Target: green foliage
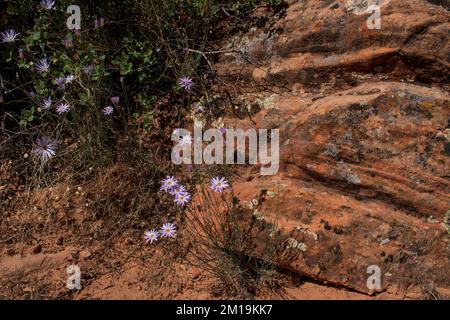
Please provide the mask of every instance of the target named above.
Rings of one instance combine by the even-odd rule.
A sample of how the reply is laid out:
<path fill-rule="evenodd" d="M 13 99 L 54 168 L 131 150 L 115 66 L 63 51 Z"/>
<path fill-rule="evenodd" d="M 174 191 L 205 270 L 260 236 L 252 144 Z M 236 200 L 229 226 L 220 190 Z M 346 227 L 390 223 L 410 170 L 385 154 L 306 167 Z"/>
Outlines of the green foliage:
<path fill-rule="evenodd" d="M 57 10 L 47 11 L 41 8 L 38 1 L 11 2 L 6 4 L 6 10 L 0 14 L 6 25 L 0 27 L 1 32 L 11 27 L 21 34 L 14 44 L 0 46 L 2 76 L 7 86 L 0 89 L 3 103 L 0 113 L 7 112 L 16 118 L 22 129 L 37 128 L 35 135 L 44 134 L 75 138 L 82 137 L 73 152 L 88 150 L 94 160 L 104 156 L 94 150 L 104 150 L 105 146 L 97 143 L 110 140 L 95 136 L 129 125 L 128 117 L 134 114 L 144 114 L 144 128 L 151 129 L 154 115 L 152 109 L 158 95 L 173 88 L 181 76 L 192 74 L 199 65 L 198 57 L 186 56 L 180 45 L 196 48 L 197 39 L 205 39 L 204 23 L 201 18 L 209 13 L 204 9 L 209 1 L 182 1 L 147 1 L 132 0 L 124 2 L 113 1 L 93 7 L 89 1 L 80 1 L 82 16 L 82 28 L 79 35 L 65 27 L 67 1 L 57 1 Z M 110 96 L 121 96 L 121 104 L 117 106 L 111 123 L 103 118 L 100 110 L 108 105 Z M 35 70 L 36 62 L 46 57 L 50 63 L 50 72 L 40 73 Z M 65 102 L 73 107 L 67 115 L 59 116 L 55 114 L 55 105 Z M 76 79 L 62 90 L 55 84 L 55 80 L 72 74 Z M 50 95 L 54 103 L 51 110 L 43 110 L 41 104 Z M 106 24 L 99 28 L 94 28 L 94 19 L 104 16 Z M 92 64 L 92 73 L 84 74 L 84 68 Z M 106 130 L 105 124 L 113 126 Z M 19 56 L 19 47 L 24 55 Z M 89 146 L 83 144 L 96 142 Z M 132 99 L 134 94 L 139 99 Z M 128 100 L 131 104 L 125 105 Z"/>
<path fill-rule="evenodd" d="M 37 1 L 26 0 L 2 3 L 0 32 L 10 28 L 20 33 L 16 43 L 0 45 L 2 86 L 0 90 L 0 116 L 7 115 L 15 121 L 8 122 L 10 131 L 32 130 L 26 136 L 29 144 L 39 135 L 56 136 L 60 139 L 68 139 L 75 145 L 66 154 L 69 160 L 75 154 L 88 150 L 88 154 L 79 156 L 86 162 L 80 166 L 91 166 L 90 161 L 103 161 L 115 152 L 114 147 L 116 138 L 122 136 L 121 131 L 136 127 L 141 127 L 149 131 L 155 129 L 155 121 L 162 132 L 155 135 L 161 138 L 164 130 L 180 125 L 180 114 L 189 110 L 192 99 L 186 99 L 187 95 L 177 84 L 180 77 L 189 76 L 195 79 L 197 92 L 207 87 L 200 84 L 206 77 L 203 73 L 208 71 L 204 57 L 197 52 L 206 51 L 214 30 L 220 20 L 228 17 L 225 13 L 243 17 L 258 5 L 265 3 L 270 6 L 276 6 L 284 1 L 278 0 L 223 1 L 217 0 L 111 0 L 106 2 L 78 1 L 82 14 L 81 32 L 77 33 L 67 29 L 65 9 L 72 3 L 68 0 L 56 1 L 56 10 L 44 10 Z M 110 96 L 121 96 L 120 102 L 111 117 L 106 118 L 100 110 L 111 104 Z M 51 64 L 48 72 L 40 73 L 35 70 L 36 63 L 45 57 Z M 61 103 L 69 103 L 73 108 L 65 115 L 57 115 L 54 108 Z M 55 84 L 56 79 L 74 75 L 75 79 L 63 89 Z M 156 106 L 157 102 L 164 96 L 170 96 L 170 110 L 164 110 L 165 106 Z M 49 110 L 42 109 L 42 100 L 52 96 L 53 104 Z M 105 24 L 96 28 L 93 21 L 101 17 L 105 18 Z M 90 75 L 84 72 L 87 66 L 93 66 Z M 139 121 L 138 126 L 132 121 Z"/>
<path fill-rule="evenodd" d="M 20 118 L 20 122 L 19 123 L 21 127 L 26 127 L 28 123 L 32 122 L 34 118 L 35 111 L 34 107 L 29 108 L 31 109 L 23 109 L 21 112 Z"/>
<path fill-rule="evenodd" d="M 154 96 L 147 96 L 139 93 L 138 98 L 138 103 L 142 108 L 142 114 L 143 120 L 142 127 L 147 130 L 151 130 L 153 127 L 153 123 L 155 115 L 155 111 L 153 108 L 156 102 L 156 97 Z"/>
<path fill-rule="evenodd" d="M 133 65 L 129 60 L 129 56 L 127 53 L 123 52 L 122 51 L 122 55 L 112 60 L 112 64 L 117 67 L 120 73 L 120 75 L 124 76 L 132 72 Z"/>

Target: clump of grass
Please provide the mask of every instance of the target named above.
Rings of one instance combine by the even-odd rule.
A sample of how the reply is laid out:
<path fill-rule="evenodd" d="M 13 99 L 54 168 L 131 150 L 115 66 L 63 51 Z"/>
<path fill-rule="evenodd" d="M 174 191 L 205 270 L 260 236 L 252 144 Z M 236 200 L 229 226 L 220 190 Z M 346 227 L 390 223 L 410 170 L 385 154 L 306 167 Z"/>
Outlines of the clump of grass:
<path fill-rule="evenodd" d="M 286 242 L 276 225 L 276 221 L 268 222 L 253 215 L 251 211 L 242 207 L 236 197 L 232 194 L 217 194 L 204 188 L 202 188 L 193 202 L 187 218 L 190 227 L 186 229 L 194 245 L 192 249 L 192 257 L 189 262 L 213 275 L 217 281 L 214 290 L 216 294 L 238 299 L 251 299 L 262 292 L 270 291 L 282 293 L 282 285 L 284 277 L 277 267 L 294 258 L 292 251 L 286 250 Z"/>

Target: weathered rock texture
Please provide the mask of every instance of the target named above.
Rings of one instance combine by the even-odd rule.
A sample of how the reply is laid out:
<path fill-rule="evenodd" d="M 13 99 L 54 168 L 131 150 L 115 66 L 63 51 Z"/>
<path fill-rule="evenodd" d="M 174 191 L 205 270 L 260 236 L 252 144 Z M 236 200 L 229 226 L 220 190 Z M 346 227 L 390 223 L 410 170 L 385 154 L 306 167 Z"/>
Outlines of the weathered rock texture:
<path fill-rule="evenodd" d="M 365 6 L 357 6 L 361 10 L 355 10 L 355 3 L 368 1 L 293 1 L 286 12 L 286 16 L 277 22 L 267 30 L 255 29 L 247 34 L 235 36 L 227 45 L 228 49 L 238 51 L 223 56 L 222 61 L 227 67 L 218 69 L 221 76 L 240 77 L 247 80 L 252 79 L 280 85 L 299 83 L 309 87 L 315 87 L 328 80 L 349 72 L 383 74 L 429 83 L 446 81 L 449 73 L 449 50 L 450 14 L 445 8 L 423 0 L 402 0 L 381 1 L 381 29 L 368 29 L 367 20 L 371 13 L 364 13 Z M 340 82 L 353 84 L 359 80 L 355 75 L 346 75 Z"/>
<path fill-rule="evenodd" d="M 366 284 L 368 265 L 378 265 L 381 270 L 383 291 L 402 297 L 419 298 L 450 298 L 450 234 L 444 221 L 446 213 L 450 208 L 450 145 L 446 137 L 450 123 L 450 97 L 447 92 L 449 64 L 449 12 L 436 1 L 390 1 L 382 3 L 381 30 L 368 30 L 366 24 L 367 14 L 355 14 L 351 5 L 358 1 L 296 1 L 291 3 L 284 17 L 265 30 L 253 30 L 221 44 L 223 48 L 238 50 L 242 53 L 223 54 L 215 66 L 220 77 L 239 84 L 236 99 L 258 111 L 251 119 L 226 119 L 226 127 L 279 128 L 281 136 L 281 161 L 279 174 L 263 178 L 255 167 L 240 171 L 243 177 L 234 185 L 242 201 L 247 201 L 266 193 L 258 211 L 269 218 L 278 215 L 279 228 L 288 236 L 294 231 L 289 250 L 301 250 L 299 258 L 283 266 L 327 285 L 340 286 L 360 292 L 371 293 Z M 275 192 L 276 196 L 267 197 L 267 191 Z"/>

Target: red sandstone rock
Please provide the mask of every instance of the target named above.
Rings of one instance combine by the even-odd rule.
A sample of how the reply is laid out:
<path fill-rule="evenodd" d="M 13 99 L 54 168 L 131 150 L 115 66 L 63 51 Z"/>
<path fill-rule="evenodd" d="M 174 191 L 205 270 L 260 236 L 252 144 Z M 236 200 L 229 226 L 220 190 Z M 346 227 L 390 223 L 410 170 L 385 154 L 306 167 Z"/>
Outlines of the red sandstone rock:
<path fill-rule="evenodd" d="M 263 178 L 256 167 L 237 171 L 243 177 L 233 184 L 241 201 L 250 201 L 264 189 L 278 194 L 275 198 L 266 197 L 261 212 L 271 218 L 277 213 L 280 230 L 287 236 L 295 230 L 297 249 L 301 242 L 301 255 L 283 267 L 336 287 L 343 286 L 363 293 L 375 293 L 367 287 L 367 266 L 379 265 L 382 275 L 382 291 L 410 298 L 428 297 L 437 294 L 447 298 L 449 289 L 450 239 L 443 223 L 445 214 L 449 208 L 450 182 L 450 146 L 443 133 L 450 125 L 450 97 L 447 92 L 449 64 L 449 11 L 428 1 L 413 0 L 409 1 L 391 0 L 382 5 L 382 30 L 368 30 L 365 23 L 367 15 L 356 15 L 344 5 L 347 1 L 310 1 L 292 2 L 283 18 L 268 30 L 259 29 L 237 36 L 221 46 L 247 52 L 246 60 L 239 54 L 224 54 L 215 66 L 220 77 L 241 83 L 237 90 L 243 105 L 257 103 L 262 109 L 249 119 L 226 118 L 226 127 L 254 128 L 279 128 L 281 135 L 281 161 L 279 174 Z M 248 79 L 264 85 L 273 92 L 259 92 Z M 278 212 L 273 211 L 275 200 L 280 204 Z M 404 79 L 418 84 L 404 83 Z"/>
<path fill-rule="evenodd" d="M 391 77 L 400 77 L 428 83 L 433 82 L 446 82 L 449 72 L 449 41 L 450 13 L 445 8 L 423 0 L 397 0 L 385 1 L 381 6 L 381 29 L 369 30 L 366 23 L 370 13 L 356 14 L 351 3 L 358 2 L 342 0 L 333 2 L 309 0 L 305 1 L 291 1 L 284 18 L 268 29 L 255 29 L 246 34 L 238 35 L 222 46 L 240 53 L 227 53 L 221 57 L 221 65 L 217 71 L 220 76 L 279 85 L 301 83 L 313 89 L 322 82 L 324 78 L 339 76 L 346 72 L 369 72 L 375 74 L 387 74 Z M 355 78 L 340 80 L 346 82 L 359 81 Z"/>

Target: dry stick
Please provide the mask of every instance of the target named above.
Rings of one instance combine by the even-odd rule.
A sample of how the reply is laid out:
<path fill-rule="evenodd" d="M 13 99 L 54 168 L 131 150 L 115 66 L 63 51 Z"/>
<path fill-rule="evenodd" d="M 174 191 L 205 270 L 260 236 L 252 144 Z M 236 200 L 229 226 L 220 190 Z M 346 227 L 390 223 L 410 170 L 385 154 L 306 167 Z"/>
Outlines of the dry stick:
<path fill-rule="evenodd" d="M 207 54 L 228 53 L 238 53 L 242 55 L 244 54 L 240 51 L 236 50 L 220 50 L 216 51 L 204 52 L 198 50 L 186 48 L 184 48 L 184 50 L 200 54 L 206 61 L 211 70 L 214 71 L 212 65 L 206 55 Z M 232 100 L 231 96 L 227 90 L 225 88 L 225 93 L 226 93 L 232 106 L 240 106 L 236 104 Z M 251 114 L 246 106 L 244 106 L 247 113 L 249 117 L 251 122 L 255 125 L 256 125 L 256 123 L 252 118 Z M 214 76 L 221 82 L 226 85 L 227 85 L 221 78 L 216 75 Z M 239 78 L 238 77 L 235 82 L 234 88 L 236 88 L 236 84 Z M 241 73 L 244 67 L 244 65 L 239 72 Z"/>
<path fill-rule="evenodd" d="M 161 24 L 158 13 L 156 11 L 152 1 L 150 1 L 153 12 L 157 20 L 157 24 L 160 35 L 159 35 L 162 41 L 162 42 L 166 48 L 166 49 L 169 53 L 169 57 L 176 66 L 178 63 L 179 62 L 174 60 L 174 56 L 176 57 L 178 56 L 174 55 L 170 47 L 164 37 L 163 31 L 161 27 Z"/>
<path fill-rule="evenodd" d="M 213 70 L 214 77 L 218 79 L 223 85 L 228 86 L 228 84 L 219 77 L 215 72 L 215 71 L 206 55 L 210 54 L 229 53 L 237 53 L 241 55 L 248 64 L 252 65 L 256 68 L 260 70 L 265 71 L 264 69 L 259 66 L 255 63 L 246 58 L 243 52 L 239 50 L 231 49 L 223 50 L 209 51 L 205 52 L 198 50 L 187 48 L 182 48 L 185 50 L 191 52 L 200 54 L 206 61 L 212 72 Z M 267 90 L 271 92 L 276 92 L 271 89 L 261 84 L 254 81 L 258 87 L 260 86 Z M 284 89 L 289 89 L 285 86 L 280 86 L 276 84 L 271 82 L 270 84 L 275 87 L 283 88 Z M 236 90 L 235 90 L 237 82 L 241 77 L 238 76 L 233 87 L 236 95 Z M 239 72 L 239 76 L 241 74 L 245 66 L 244 64 Z M 230 101 L 234 107 L 234 105 L 231 100 Z M 249 114 L 248 110 L 245 111 Z M 253 120 L 251 121 L 255 124 Z"/>
<path fill-rule="evenodd" d="M 10 240 L 12 240 L 17 236 L 13 236 L 6 239 L 2 240 L 0 240 L 0 243 L 7 242 Z"/>
<path fill-rule="evenodd" d="M 200 54 L 206 61 L 208 64 L 211 70 L 214 70 L 210 62 L 206 56 L 207 55 L 203 52 L 198 50 L 186 48 L 183 49 L 186 51 Z"/>
<path fill-rule="evenodd" d="M 206 61 L 210 69 L 213 73 L 215 78 L 217 78 L 223 85 L 228 86 L 228 84 L 222 80 L 219 76 L 217 76 L 213 67 L 209 60 L 206 56 L 206 54 L 210 54 L 219 53 L 223 51 L 217 51 L 215 53 L 214 51 L 206 53 L 198 50 L 186 48 L 182 48 L 185 50 L 191 52 L 200 54 Z M 230 52 L 239 52 L 234 50 L 233 50 Z M 226 50 L 225 51 L 222 52 L 225 52 Z"/>

